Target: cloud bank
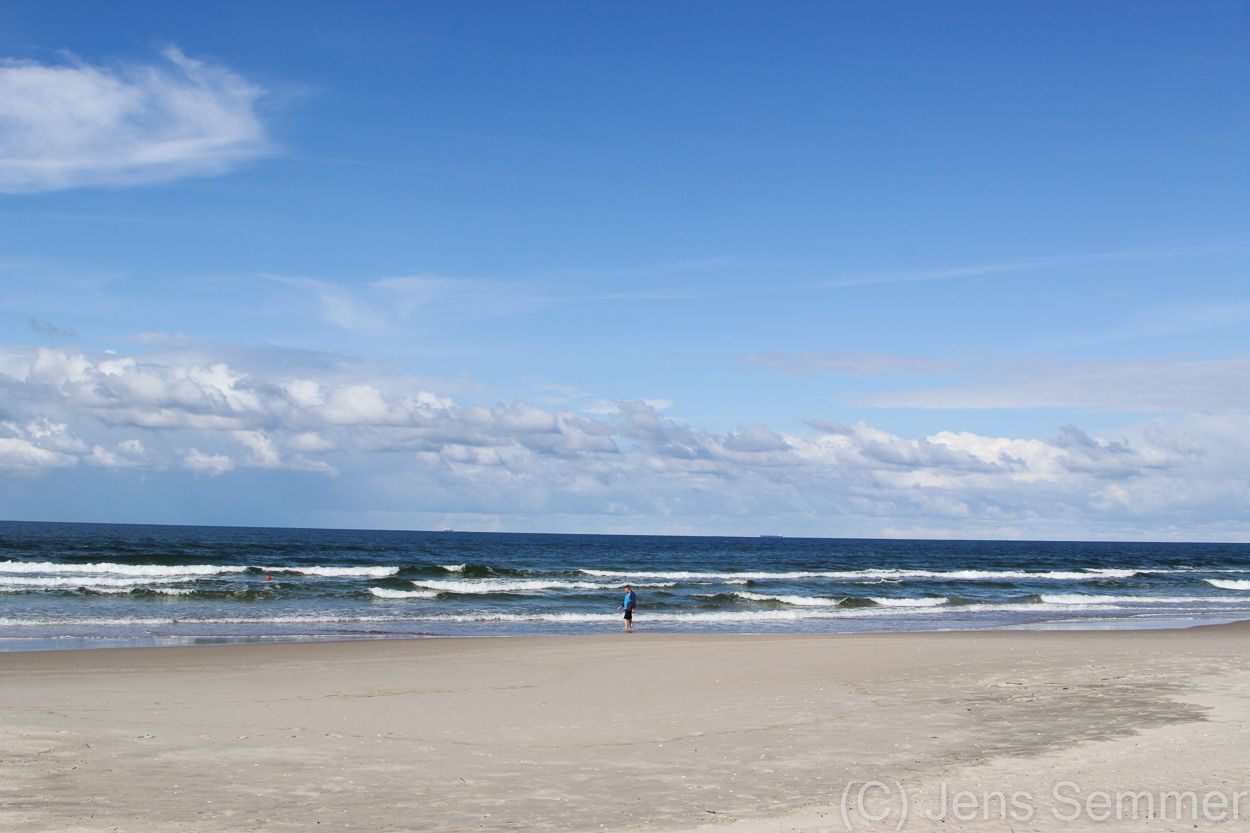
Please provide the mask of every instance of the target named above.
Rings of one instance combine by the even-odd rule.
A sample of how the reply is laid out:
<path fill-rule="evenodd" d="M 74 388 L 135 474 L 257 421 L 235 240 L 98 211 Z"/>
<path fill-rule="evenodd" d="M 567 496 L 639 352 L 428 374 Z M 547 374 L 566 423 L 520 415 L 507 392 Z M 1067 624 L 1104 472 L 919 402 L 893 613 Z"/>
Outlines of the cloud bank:
<path fill-rule="evenodd" d="M 968 536 L 1247 538 L 1234 522 L 1250 511 L 1250 418 L 1243 414 L 1192 416 L 1142 423 L 1114 437 L 1100 437 L 1070 425 L 1043 439 L 945 431 L 917 437 L 901 436 L 861 422 L 840 424 L 814 419 L 792 431 L 758 424 L 710 432 L 665 415 L 655 404 L 637 401 L 598 402 L 593 411 L 550 409 L 519 401 L 474 406 L 386 375 L 250 372 L 211 357 L 90 355 L 58 348 L 10 353 L 0 365 L 0 475 L 29 481 L 84 465 L 116 470 L 122 477 L 157 471 L 204 479 L 228 491 L 231 479 L 287 470 L 324 482 L 348 482 L 374 518 L 417 508 L 446 517 L 543 518 L 582 529 L 724 531 L 749 529 L 811 534 L 906 534 L 906 530 L 952 530 Z"/>
<path fill-rule="evenodd" d="M 255 107 L 263 90 L 229 69 L 189 58 L 172 46 L 164 51 L 162 64 L 113 69 L 81 63 L 47 64 L 13 61 L 0 64 L 0 192 L 29 193 L 96 185 L 127 185 L 222 173 L 271 149 Z"/>

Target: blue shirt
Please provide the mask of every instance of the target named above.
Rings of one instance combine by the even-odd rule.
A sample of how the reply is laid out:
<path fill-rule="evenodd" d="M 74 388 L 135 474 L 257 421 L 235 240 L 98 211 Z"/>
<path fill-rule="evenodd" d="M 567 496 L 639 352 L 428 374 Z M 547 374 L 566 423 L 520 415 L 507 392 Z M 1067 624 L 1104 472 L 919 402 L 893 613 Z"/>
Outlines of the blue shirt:
<path fill-rule="evenodd" d="M 625 594 L 623 605 L 624 609 L 629 610 L 633 610 L 636 604 L 636 600 L 633 591 L 630 591 Z"/>

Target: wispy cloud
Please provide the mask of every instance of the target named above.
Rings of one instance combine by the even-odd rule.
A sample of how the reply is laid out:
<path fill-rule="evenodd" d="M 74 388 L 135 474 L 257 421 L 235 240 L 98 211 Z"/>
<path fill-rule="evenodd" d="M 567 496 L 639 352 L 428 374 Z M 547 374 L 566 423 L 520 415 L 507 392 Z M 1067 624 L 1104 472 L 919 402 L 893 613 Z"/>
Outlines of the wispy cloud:
<path fill-rule="evenodd" d="M 0 192 L 28 193 L 97 185 L 126 185 L 164 181 L 188 176 L 219 174 L 272 149 L 255 108 L 263 90 L 228 68 L 192 59 L 173 46 L 164 50 L 165 63 L 108 68 L 77 62 L 50 64 L 16 61 L 0 64 Z"/>
<path fill-rule="evenodd" d="M 1173 304 L 1137 313 L 1119 325 L 1102 332 L 1056 337 L 1047 347 L 1067 348 L 1076 345 L 1085 346 L 1143 339 L 1161 338 L 1241 326 L 1250 323 L 1250 304 L 1243 301 L 1231 301 L 1220 303 L 1192 304 Z"/>
<path fill-rule="evenodd" d="M 326 323 L 353 332 L 385 335 L 398 331 L 398 326 L 437 307 L 439 315 L 460 319 L 491 319 L 522 315 L 557 306 L 588 303 L 661 302 L 697 297 L 688 291 L 674 288 L 660 288 L 571 294 L 535 281 L 448 277 L 430 274 L 383 277 L 359 283 L 277 275 L 264 275 L 269 279 L 297 291 L 313 301 L 317 316 Z"/>
<path fill-rule="evenodd" d="M 390 321 L 384 309 L 364 301 L 348 288 L 333 282 L 308 278 L 266 275 L 272 280 L 296 290 L 313 301 L 318 317 L 327 323 L 345 330 L 363 332 L 381 332 L 389 329 Z"/>
<path fill-rule="evenodd" d="M 1077 265 L 1152 260 L 1198 256 L 1247 250 L 1250 246 L 1250 241 L 1234 241 L 1225 243 L 1125 250 L 1107 252 L 1045 256 L 931 269 L 858 273 L 807 283 L 796 288 L 805 289 L 845 287 L 912 282 L 922 282 L 1041 270 Z"/>
<path fill-rule="evenodd" d="M 934 409 L 994 409 L 1057 408 L 1143 412 L 1183 412 L 1250 411 L 1250 359 L 1232 358 L 1223 360 L 1112 362 L 1103 361 L 1067 362 L 1034 360 L 983 372 L 977 381 L 953 385 L 870 393 L 852 399 L 853 404 L 872 407 Z"/>

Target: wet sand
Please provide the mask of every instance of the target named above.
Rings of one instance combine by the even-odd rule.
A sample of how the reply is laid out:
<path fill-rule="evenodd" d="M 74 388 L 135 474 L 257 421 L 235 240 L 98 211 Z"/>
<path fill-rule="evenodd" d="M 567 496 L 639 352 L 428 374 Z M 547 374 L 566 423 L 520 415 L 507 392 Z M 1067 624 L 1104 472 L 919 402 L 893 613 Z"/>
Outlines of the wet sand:
<path fill-rule="evenodd" d="M 1163 631 L 946 633 L 800 636 L 634 635 L 214 646 L 0 654 L 0 831 L 388 831 L 641 829 L 742 831 L 895 830 L 907 794 L 906 830 L 1067 830 L 1092 827 L 1084 803 L 1091 793 L 1193 791 L 1208 802 L 1192 820 L 1187 809 L 1096 823 L 1096 830 L 1235 830 L 1250 827 L 1250 796 L 1234 801 L 1250 782 L 1250 625 L 1234 625 Z M 961 790 L 977 798 L 973 819 L 948 804 Z M 999 794 L 1018 799 L 1014 816 L 998 803 Z M 1228 805 L 1221 816 L 1211 793 L 1224 794 Z M 1079 801 L 1078 822 L 1066 819 Z"/>

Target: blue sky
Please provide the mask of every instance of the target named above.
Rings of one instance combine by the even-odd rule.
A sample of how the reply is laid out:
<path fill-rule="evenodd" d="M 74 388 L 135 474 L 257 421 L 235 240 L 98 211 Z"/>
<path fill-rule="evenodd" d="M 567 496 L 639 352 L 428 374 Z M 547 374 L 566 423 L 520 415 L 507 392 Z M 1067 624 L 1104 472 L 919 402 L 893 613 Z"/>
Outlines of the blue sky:
<path fill-rule="evenodd" d="M 1248 539 L 1250 512 L 1250 161 L 1250 12 L 1243 3 L 653 4 L 542 3 L 190 4 L 15 3 L 0 10 L 0 513 L 10 518 L 555 531 L 969 537 Z"/>

